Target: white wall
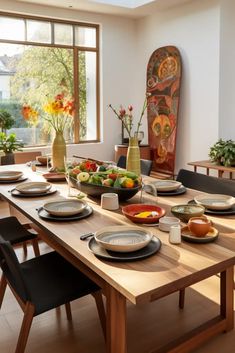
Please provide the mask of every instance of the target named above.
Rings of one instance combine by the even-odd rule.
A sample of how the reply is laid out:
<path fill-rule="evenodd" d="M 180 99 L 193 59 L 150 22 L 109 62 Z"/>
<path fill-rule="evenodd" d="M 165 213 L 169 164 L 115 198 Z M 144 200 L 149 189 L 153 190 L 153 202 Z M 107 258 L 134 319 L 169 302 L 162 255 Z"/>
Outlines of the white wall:
<path fill-rule="evenodd" d="M 133 104 L 135 115 L 138 119 L 143 102 L 146 88 L 146 69 L 149 58 L 155 49 L 169 44 L 177 46 L 181 52 L 183 68 L 179 118 L 178 125 L 176 170 L 182 167 L 186 167 L 188 161 L 207 159 L 209 148 L 219 137 L 219 74 L 220 26 L 220 7 L 217 0 L 199 0 L 153 14 L 140 20 L 133 20 L 114 16 L 45 7 L 15 2 L 8 0 L 1 0 L 0 5 L 0 10 L 15 11 L 31 14 L 74 20 L 93 22 L 101 24 L 101 99 L 102 141 L 99 145 L 89 144 L 70 147 L 70 154 L 74 153 L 95 158 L 113 159 L 113 145 L 120 142 L 120 123 L 107 107 L 110 102 L 115 106 Z M 146 119 L 143 119 L 146 134 L 145 141 L 147 141 Z"/>
<path fill-rule="evenodd" d="M 0 0 L 0 11 L 16 12 L 41 16 L 78 21 L 97 23 L 101 25 L 101 56 L 100 60 L 101 86 L 101 121 L 102 143 L 93 145 L 94 143 L 69 146 L 68 150 L 70 155 L 74 153 L 78 155 L 110 160 L 114 158 L 114 144 L 119 144 L 121 141 L 121 128 L 120 121 L 115 117 L 108 107 L 110 103 L 117 107 L 121 104 L 130 104 L 132 97 L 133 77 L 135 73 L 133 65 L 136 52 L 135 43 L 135 22 L 130 19 L 106 15 L 69 10 L 59 8 L 38 6 L 31 4 L 21 3 L 9 0 Z"/>
<path fill-rule="evenodd" d="M 235 140 L 235 69 L 234 71 L 235 63 L 235 40 L 234 36 L 235 32 L 235 23 L 234 19 L 235 9 L 235 0 L 222 0 L 221 3 L 221 22 L 220 41 L 221 39 L 220 56 L 221 60 L 220 67 L 220 106 L 219 137 L 226 139 L 230 139 Z"/>
<path fill-rule="evenodd" d="M 162 46 L 169 45 L 175 45 L 180 50 L 182 57 L 182 68 L 183 66 L 179 117 L 178 124 L 176 170 L 182 167 L 186 167 L 187 162 L 197 160 L 207 159 L 209 148 L 218 138 L 218 119 L 219 67 L 219 30 L 220 10 L 218 2 L 213 0 L 206 0 L 202 1 L 198 1 L 159 13 L 156 13 L 139 21 L 137 28 L 138 37 L 137 39 L 138 67 L 141 68 L 139 78 L 139 86 L 145 87 L 146 73 L 146 68 L 149 58 L 154 50 Z"/>

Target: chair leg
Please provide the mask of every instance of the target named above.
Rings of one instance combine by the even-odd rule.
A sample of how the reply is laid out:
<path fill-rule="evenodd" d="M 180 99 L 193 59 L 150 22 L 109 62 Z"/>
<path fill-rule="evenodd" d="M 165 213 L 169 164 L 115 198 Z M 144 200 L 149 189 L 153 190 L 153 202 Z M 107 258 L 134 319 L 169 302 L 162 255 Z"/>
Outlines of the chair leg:
<path fill-rule="evenodd" d="M 24 314 L 23 322 L 22 323 L 20 332 L 15 353 L 24 353 L 26 345 L 28 339 L 29 333 L 32 323 L 33 318 L 34 316 L 35 308 L 33 304 L 29 302 L 27 302 Z"/>
<path fill-rule="evenodd" d="M 24 256 L 26 259 L 27 255 L 27 242 L 23 242 L 23 250 Z"/>
<path fill-rule="evenodd" d="M 0 308 L 1 308 L 5 292 L 7 284 L 7 282 L 4 274 L 2 274 L 0 284 Z"/>
<path fill-rule="evenodd" d="M 71 321 L 72 319 L 71 307 L 70 302 L 66 303 L 65 306 L 66 312 L 67 320 Z"/>
<path fill-rule="evenodd" d="M 36 257 L 40 256 L 40 252 L 39 248 L 38 239 L 32 239 L 32 244 L 34 251 Z"/>
<path fill-rule="evenodd" d="M 92 294 L 95 299 L 98 313 L 102 328 L 105 339 L 106 339 L 106 315 L 104 307 L 103 299 L 101 290 L 100 290 L 93 293 Z"/>
<path fill-rule="evenodd" d="M 182 309 L 184 308 L 185 296 L 185 289 L 181 289 L 179 292 L 179 308 Z"/>

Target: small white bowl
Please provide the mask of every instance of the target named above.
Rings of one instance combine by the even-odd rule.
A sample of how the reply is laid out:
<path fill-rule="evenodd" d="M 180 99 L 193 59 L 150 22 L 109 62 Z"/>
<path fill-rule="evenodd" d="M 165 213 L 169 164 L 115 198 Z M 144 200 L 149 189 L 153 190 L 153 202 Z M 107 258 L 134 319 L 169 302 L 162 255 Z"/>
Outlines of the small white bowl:
<path fill-rule="evenodd" d="M 170 231 L 171 226 L 179 225 L 180 223 L 180 219 L 179 219 L 175 217 L 163 217 L 159 219 L 159 228 L 161 231 L 168 232 Z"/>

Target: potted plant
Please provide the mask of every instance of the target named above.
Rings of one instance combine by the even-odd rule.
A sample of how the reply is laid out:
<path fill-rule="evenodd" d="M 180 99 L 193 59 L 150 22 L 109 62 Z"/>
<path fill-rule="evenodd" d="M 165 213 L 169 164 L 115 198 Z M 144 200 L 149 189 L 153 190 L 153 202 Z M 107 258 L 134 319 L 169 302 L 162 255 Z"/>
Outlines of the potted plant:
<path fill-rule="evenodd" d="M 15 121 L 11 114 L 6 110 L 4 109 L 0 109 L 0 127 L 1 131 L 6 133 L 7 130 L 11 129 L 14 124 Z"/>
<path fill-rule="evenodd" d="M 228 166 L 235 165 L 235 141 L 229 140 L 225 140 L 219 139 L 210 149 L 209 156 L 211 161 L 221 165 Z"/>
<path fill-rule="evenodd" d="M 20 140 L 17 139 L 15 134 L 13 133 L 12 133 L 8 135 L 6 133 L 2 132 L 0 132 L 0 151 L 5 153 L 5 156 L 2 156 L 1 159 L 1 163 L 2 165 L 13 164 L 15 163 L 14 159 L 14 155 L 13 152 L 16 151 L 22 151 L 22 147 L 24 147 L 24 143 Z"/>

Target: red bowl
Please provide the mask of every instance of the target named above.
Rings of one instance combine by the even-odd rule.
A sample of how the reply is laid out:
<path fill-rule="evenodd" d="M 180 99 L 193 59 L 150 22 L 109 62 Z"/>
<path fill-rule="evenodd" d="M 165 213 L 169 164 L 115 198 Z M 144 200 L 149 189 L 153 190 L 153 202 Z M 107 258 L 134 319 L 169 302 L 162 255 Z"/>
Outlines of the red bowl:
<path fill-rule="evenodd" d="M 124 206 L 122 209 L 122 213 L 129 219 L 135 223 L 157 223 L 159 219 L 160 218 L 164 216 L 166 212 L 165 209 L 162 208 L 158 206 L 145 204 L 132 204 L 130 205 Z M 157 216 L 145 217 L 141 217 L 135 216 L 138 214 L 142 212 L 150 212 L 153 211 L 157 212 Z"/>

